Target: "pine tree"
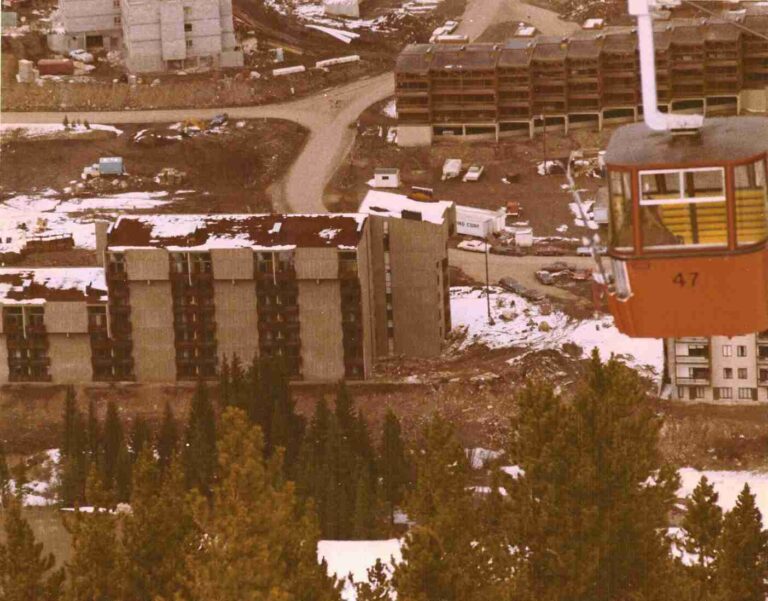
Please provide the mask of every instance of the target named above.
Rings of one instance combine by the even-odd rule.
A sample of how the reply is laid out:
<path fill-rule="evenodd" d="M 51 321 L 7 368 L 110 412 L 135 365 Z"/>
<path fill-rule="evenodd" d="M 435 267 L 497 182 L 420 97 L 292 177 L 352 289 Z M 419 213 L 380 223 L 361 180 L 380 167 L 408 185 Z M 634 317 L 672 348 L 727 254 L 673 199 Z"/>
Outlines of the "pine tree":
<path fill-rule="evenodd" d="M 412 480 L 411 473 L 411 468 L 402 437 L 400 423 L 394 412 L 390 408 L 385 416 L 378 459 L 378 469 L 381 476 L 383 498 L 387 505 L 391 522 L 394 518 L 394 510 L 402 503 L 406 489 Z"/>
<path fill-rule="evenodd" d="M 56 561 L 52 554 L 44 554 L 42 543 L 36 541 L 34 534 L 29 524 L 22 514 L 22 500 L 20 496 L 8 494 L 5 498 L 2 513 L 3 517 L 4 539 L 0 544 L 0 598 L 4 601 L 58 601 L 63 577 L 62 572 L 53 570 Z"/>
<path fill-rule="evenodd" d="M 367 581 L 360 582 L 355 584 L 355 596 L 357 601 L 391 601 L 393 594 L 390 569 L 378 557 L 375 563 L 367 572 Z"/>
<path fill-rule="evenodd" d="M 685 537 L 682 544 L 683 550 L 696 557 L 696 563 L 692 568 L 693 576 L 698 586 L 697 599 L 711 599 L 713 592 L 714 560 L 720 534 L 722 529 L 723 515 L 722 509 L 717 504 L 718 494 L 704 475 L 687 501 L 687 510 L 682 523 L 683 532 Z"/>
<path fill-rule="evenodd" d="M 148 423 L 143 417 L 138 416 L 134 421 L 132 426 L 129 445 L 130 455 L 133 462 L 137 460 L 142 451 L 151 444 L 152 434 Z"/>
<path fill-rule="evenodd" d="M 107 411 L 104 425 L 103 440 L 103 472 L 102 479 L 106 487 L 110 489 L 114 488 L 117 474 L 119 457 L 125 444 L 125 440 L 123 426 L 119 416 L 117 407 L 114 401 L 110 401 L 107 407 Z"/>
<path fill-rule="evenodd" d="M 2 441 L 0 441 L 0 507 L 4 506 L 4 499 L 7 494 L 9 494 L 10 474 L 6 458 L 5 450 Z"/>
<path fill-rule="evenodd" d="M 762 527 L 762 517 L 755 503 L 755 497 L 751 492 L 749 487 L 746 483 L 738 498 L 735 506 L 724 518 L 720 543 L 715 566 L 716 572 L 716 584 L 722 601 L 764 601 L 768 592 L 768 533 Z"/>
<path fill-rule="evenodd" d="M 117 463 L 115 469 L 115 497 L 118 502 L 125 503 L 129 501 L 131 495 L 132 477 L 132 470 L 133 462 L 127 446 L 123 444 L 118 454 Z"/>
<path fill-rule="evenodd" d="M 310 515 L 301 512 L 294 496 L 293 485 L 283 481 L 280 452 L 267 462 L 263 458 L 263 438 L 258 426 L 251 426 L 245 413 L 238 409 L 228 408 L 222 418 L 222 436 L 219 442 L 219 479 L 213 487 L 213 503 L 198 499 L 195 508 L 196 521 L 201 527 L 204 544 L 196 547 L 189 564 L 190 599 L 215 599 L 219 601 L 242 601 L 245 590 L 250 599 L 313 601 L 330 601 L 339 599 L 338 585 L 325 574 L 325 567 L 317 562 L 317 530 Z"/>
<path fill-rule="evenodd" d="M 508 482 L 515 519 L 512 535 L 528 553 L 517 574 L 527 582 L 527 596 L 522 598 L 570 601 L 607 601 L 637 597 L 650 601 L 666 599 L 677 594 L 669 589 L 675 567 L 670 558 L 669 539 L 665 536 L 668 512 L 672 509 L 679 480 L 675 471 L 662 461 L 657 448 L 658 432 L 661 424 L 647 400 L 644 386 L 637 374 L 613 359 L 604 365 L 595 353 L 572 403 L 567 404 L 546 386 L 531 386 L 518 399 L 519 414 L 514 426 L 515 435 L 510 454 L 525 473 L 516 481 Z"/>
<path fill-rule="evenodd" d="M 80 419 L 76 401 L 74 387 L 67 386 L 64 406 L 62 439 L 60 447 L 61 458 L 65 459 L 70 455 L 73 442 L 73 438 L 75 435 L 75 424 L 76 420 Z"/>
<path fill-rule="evenodd" d="M 156 448 L 159 468 L 164 471 L 171 463 L 172 459 L 178 450 L 178 427 L 172 409 L 167 401 L 164 409 L 163 418 L 157 435 Z"/>
<path fill-rule="evenodd" d="M 91 504 L 93 510 L 88 513 L 76 511 L 71 521 L 66 524 L 72 536 L 72 556 L 66 568 L 67 578 L 63 597 L 63 601 L 113 601 L 121 598 L 123 587 L 121 571 L 122 555 L 117 533 L 117 519 L 113 512 L 113 505 L 110 492 L 105 487 L 94 465 L 89 475 L 87 489 L 87 502 Z"/>
<path fill-rule="evenodd" d="M 403 561 L 395 567 L 392 580 L 398 598 L 425 601 L 470 601 L 497 598 L 506 586 L 506 575 L 500 574 L 489 560 L 487 545 L 478 537 L 481 533 L 469 484 L 469 464 L 463 449 L 456 439 L 452 426 L 440 416 L 434 416 L 425 427 L 423 449 L 416 462 L 417 478 L 406 505 L 409 517 L 417 523 L 406 537 L 402 550 Z"/>
<path fill-rule="evenodd" d="M 188 488 L 196 488 L 205 495 L 209 494 L 214 479 L 217 460 L 215 416 L 206 385 L 201 381 L 198 386 L 193 397 L 187 424 L 185 446 L 183 455 L 186 481 Z"/>
<path fill-rule="evenodd" d="M 87 434 L 83 416 L 77 407 L 73 388 L 69 387 L 65 401 L 61 449 L 60 486 L 60 499 L 64 505 L 69 506 L 84 500 L 86 480 L 89 468 L 89 459 L 87 445 Z"/>
<path fill-rule="evenodd" d="M 123 568 L 125 596 L 132 601 L 153 601 L 157 599 L 173 599 L 176 594 L 183 592 L 187 578 L 185 559 L 192 549 L 194 541 L 194 526 L 187 501 L 183 472 L 178 461 L 173 461 L 164 473 L 156 463 L 149 449 L 144 449 L 136 463 L 131 501 L 131 512 L 122 519 L 123 544 L 125 559 Z"/>
<path fill-rule="evenodd" d="M 96 411 L 95 403 L 92 399 L 89 403 L 87 421 L 87 451 L 89 459 L 89 465 L 100 465 L 100 453 L 102 441 L 101 438 L 101 430 Z"/>

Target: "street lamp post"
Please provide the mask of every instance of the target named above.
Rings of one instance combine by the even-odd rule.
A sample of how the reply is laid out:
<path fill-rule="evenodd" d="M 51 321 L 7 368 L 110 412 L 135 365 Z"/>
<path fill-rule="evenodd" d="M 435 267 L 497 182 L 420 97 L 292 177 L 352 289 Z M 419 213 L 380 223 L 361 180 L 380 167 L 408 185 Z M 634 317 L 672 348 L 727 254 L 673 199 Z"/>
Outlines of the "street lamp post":
<path fill-rule="evenodd" d="M 496 324 L 492 316 L 491 309 L 490 297 L 489 274 L 489 265 L 490 235 L 487 229 L 484 233 L 485 253 L 485 263 L 486 293 L 488 324 L 492 326 Z M 487 228 L 488 224 L 495 218 L 490 218 L 484 222 L 484 226 Z"/>

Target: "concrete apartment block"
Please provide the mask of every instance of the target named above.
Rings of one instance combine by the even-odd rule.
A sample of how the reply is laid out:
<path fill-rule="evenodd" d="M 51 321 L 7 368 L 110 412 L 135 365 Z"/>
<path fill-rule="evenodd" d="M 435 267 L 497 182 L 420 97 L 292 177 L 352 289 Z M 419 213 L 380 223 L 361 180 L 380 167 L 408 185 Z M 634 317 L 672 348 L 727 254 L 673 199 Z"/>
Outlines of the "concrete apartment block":
<path fill-rule="evenodd" d="M 371 301 L 374 305 L 377 356 L 398 355 L 423 357 L 438 356 L 442 350 L 445 338 L 451 327 L 447 251 L 448 240 L 455 230 L 455 205 L 450 201 L 421 202 L 397 193 L 370 191 L 364 199 L 358 211 L 369 216 L 371 232 L 371 276 L 374 292 Z"/>
<path fill-rule="evenodd" d="M 120 0 L 60 0 L 59 9 L 59 18 L 66 33 L 58 43 L 62 46 L 61 51 L 90 48 L 119 49 L 121 45 L 122 31 Z"/>
<path fill-rule="evenodd" d="M 153 72 L 202 66 L 217 67 L 242 66 L 242 53 L 236 46 L 232 16 L 231 0 L 122 0 L 123 39 L 126 52 L 126 66 L 132 72 Z"/>
<path fill-rule="evenodd" d="M 768 402 L 768 332 L 735 337 L 691 337 L 665 340 L 666 370 L 672 389 L 672 398 L 696 402 L 722 402 L 727 403 Z"/>
<path fill-rule="evenodd" d="M 452 203 L 420 203 L 414 200 L 375 214 L 380 200 L 365 214 L 281 215 L 154 215 L 121 217 L 113 224 L 97 223 L 97 251 L 102 268 L 0 269 L 0 382 L 67 383 L 97 381 L 167 382 L 215 378 L 220 361 L 235 355 L 247 364 L 256 356 L 282 357 L 293 379 L 329 381 L 368 378 L 377 357 L 394 353 L 427 357 L 439 353 L 451 322 L 448 305 L 446 240 L 454 221 Z"/>
<path fill-rule="evenodd" d="M 242 52 L 237 46 L 234 30 L 231 0 L 60 0 L 60 18 L 65 34 L 51 34 L 48 44 L 54 49 L 62 52 L 78 48 L 95 49 L 124 49 L 127 69 L 132 72 L 144 73 L 204 66 L 217 68 L 243 66 Z"/>

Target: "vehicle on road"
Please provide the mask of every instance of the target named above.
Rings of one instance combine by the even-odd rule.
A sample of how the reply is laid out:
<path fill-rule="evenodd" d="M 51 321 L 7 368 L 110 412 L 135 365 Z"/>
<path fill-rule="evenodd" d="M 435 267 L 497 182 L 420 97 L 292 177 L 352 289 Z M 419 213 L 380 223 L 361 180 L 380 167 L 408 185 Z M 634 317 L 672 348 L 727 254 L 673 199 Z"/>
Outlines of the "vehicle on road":
<path fill-rule="evenodd" d="M 505 290 L 522 296 L 525 291 L 526 293 L 526 288 L 516 280 L 510 277 L 504 277 L 499 280 L 499 286 Z"/>
<path fill-rule="evenodd" d="M 577 270 L 577 266 L 561 261 L 556 261 L 541 267 L 541 270 L 546 271 L 552 273 L 561 272 L 565 271 L 572 272 Z"/>
<path fill-rule="evenodd" d="M 457 248 L 462 250 L 474 252 L 479 252 L 483 253 L 489 250 L 490 244 L 479 240 L 467 240 L 460 242 L 457 246 Z"/>
<path fill-rule="evenodd" d="M 497 245 L 490 248 L 490 253 L 499 255 L 510 256 L 525 256 L 526 254 L 524 250 L 521 247 L 515 246 Z"/>
<path fill-rule="evenodd" d="M 535 254 L 539 256 L 562 256 L 566 254 L 564 249 L 557 246 L 548 245 L 546 246 L 541 246 L 535 249 Z"/>
<path fill-rule="evenodd" d="M 537 281 L 544 285 L 553 285 L 555 281 L 554 276 L 550 272 L 543 270 L 538 270 L 535 274 Z"/>

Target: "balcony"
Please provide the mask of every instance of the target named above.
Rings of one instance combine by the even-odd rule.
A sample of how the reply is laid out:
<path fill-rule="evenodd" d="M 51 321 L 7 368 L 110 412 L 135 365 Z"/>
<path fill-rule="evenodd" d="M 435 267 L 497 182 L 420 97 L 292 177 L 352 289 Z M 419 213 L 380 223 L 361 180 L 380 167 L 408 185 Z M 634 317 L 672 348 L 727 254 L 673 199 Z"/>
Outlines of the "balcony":
<path fill-rule="evenodd" d="M 705 377 L 677 377 L 675 383 L 678 385 L 702 385 L 707 386 L 711 384 L 709 374 Z"/>

